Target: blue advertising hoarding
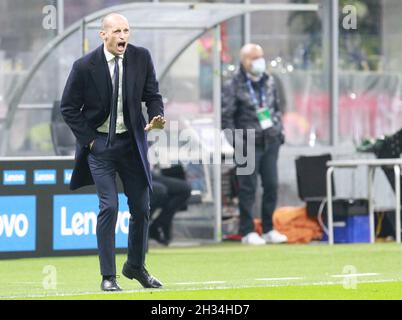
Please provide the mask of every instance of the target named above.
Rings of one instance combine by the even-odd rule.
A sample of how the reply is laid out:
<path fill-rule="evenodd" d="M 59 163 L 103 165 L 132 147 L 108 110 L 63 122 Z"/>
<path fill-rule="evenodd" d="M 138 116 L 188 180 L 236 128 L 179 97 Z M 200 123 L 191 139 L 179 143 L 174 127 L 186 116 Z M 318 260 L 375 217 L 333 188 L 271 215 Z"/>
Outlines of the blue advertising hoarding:
<path fill-rule="evenodd" d="M 56 184 L 57 180 L 56 174 L 56 170 L 34 170 L 33 175 L 33 183 L 36 185 L 52 185 Z"/>
<path fill-rule="evenodd" d="M 3 173 L 3 184 L 6 185 L 25 185 L 26 183 L 26 171 L 24 170 L 4 170 Z"/>
<path fill-rule="evenodd" d="M 64 195 L 54 195 L 53 200 L 53 250 L 97 249 L 96 229 L 97 215 L 99 211 L 99 201 L 96 194 L 83 194 L 71 195 L 66 194 Z M 128 233 L 129 221 L 130 215 L 127 203 L 127 199 L 124 194 L 119 194 L 119 208 L 116 229 L 116 248 L 126 248 L 128 239 L 127 237 Z"/>
<path fill-rule="evenodd" d="M 27 251 L 34 251 L 36 248 L 36 196 L 0 196 L 0 252 Z"/>
<path fill-rule="evenodd" d="M 68 184 L 70 183 L 73 170 L 71 169 L 64 169 L 63 174 L 64 180 L 64 184 Z"/>

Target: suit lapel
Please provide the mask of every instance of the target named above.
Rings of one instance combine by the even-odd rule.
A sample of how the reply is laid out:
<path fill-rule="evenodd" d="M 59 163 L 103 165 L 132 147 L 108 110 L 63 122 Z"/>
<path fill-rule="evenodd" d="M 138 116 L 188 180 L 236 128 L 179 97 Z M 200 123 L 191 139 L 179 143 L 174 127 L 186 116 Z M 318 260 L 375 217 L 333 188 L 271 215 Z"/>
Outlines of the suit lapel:
<path fill-rule="evenodd" d="M 135 47 L 129 46 L 126 51 L 124 61 L 125 64 L 124 69 L 124 79 L 125 77 L 123 89 L 124 90 L 123 95 L 126 104 L 128 98 L 132 99 L 135 90 L 138 74 L 138 61 L 135 50 Z"/>
<path fill-rule="evenodd" d="M 110 103 L 112 92 L 112 84 L 109 70 L 106 59 L 103 52 L 103 44 L 95 51 L 95 54 L 91 62 L 92 63 L 91 68 L 91 75 L 95 83 L 98 92 L 102 102 L 102 104 L 107 113 L 111 112 L 110 111 Z"/>

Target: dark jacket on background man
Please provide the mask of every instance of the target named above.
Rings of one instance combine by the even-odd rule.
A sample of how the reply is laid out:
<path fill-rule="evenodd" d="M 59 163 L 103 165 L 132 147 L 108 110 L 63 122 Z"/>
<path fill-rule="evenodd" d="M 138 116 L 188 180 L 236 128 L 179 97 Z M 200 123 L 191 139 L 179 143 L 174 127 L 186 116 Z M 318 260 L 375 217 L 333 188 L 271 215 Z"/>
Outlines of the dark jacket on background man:
<path fill-rule="evenodd" d="M 260 88 L 266 92 L 266 103 L 270 110 L 273 122 L 273 126 L 267 129 L 263 130 L 260 125 L 256 112 L 256 108 L 247 83 L 248 79 L 247 75 L 242 65 L 234 76 L 224 84 L 222 91 L 222 129 L 255 129 L 256 143 L 269 143 L 270 140 L 279 140 L 282 144 L 284 140 L 282 118 L 282 114 L 279 103 L 279 98 L 274 77 L 265 73 L 258 83 L 251 82 L 258 98 Z M 244 131 L 243 135 L 245 138 L 246 134 Z"/>

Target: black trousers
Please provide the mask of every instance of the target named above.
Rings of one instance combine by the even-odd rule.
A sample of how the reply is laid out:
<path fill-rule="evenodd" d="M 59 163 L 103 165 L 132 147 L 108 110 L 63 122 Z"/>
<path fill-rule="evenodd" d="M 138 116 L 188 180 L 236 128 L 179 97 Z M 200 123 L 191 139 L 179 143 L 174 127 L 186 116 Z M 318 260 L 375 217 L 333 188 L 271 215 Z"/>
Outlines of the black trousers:
<path fill-rule="evenodd" d="M 95 184 L 99 200 L 100 211 L 97 218 L 97 227 L 96 232 L 100 263 L 100 271 L 102 275 L 116 275 L 115 250 L 115 232 L 118 210 L 118 192 L 116 182 L 116 173 L 118 173 L 121 179 L 126 197 L 128 198 L 128 206 L 131 214 L 129 222 L 128 247 L 128 263 L 134 267 L 143 267 L 145 260 L 146 248 L 148 233 L 149 214 L 150 210 L 149 203 L 149 189 L 147 181 L 138 152 L 134 143 L 127 132 L 121 135 L 117 135 L 114 145 L 110 147 L 105 147 L 107 134 L 98 134 L 96 139 L 88 156 L 88 162 Z"/>
<path fill-rule="evenodd" d="M 153 192 L 150 200 L 151 218 L 156 209 L 160 208 L 162 209 L 157 218 L 153 220 L 152 224 L 155 225 L 162 226 L 169 237 L 172 222 L 174 215 L 186 202 L 191 195 L 191 186 L 184 180 L 152 173 L 153 185 Z"/>
<path fill-rule="evenodd" d="M 272 216 L 277 204 L 278 172 L 277 163 L 280 145 L 280 142 L 275 140 L 265 146 L 256 146 L 255 153 L 255 170 L 250 175 L 238 175 L 239 189 L 240 229 L 240 234 L 244 236 L 251 232 L 254 232 L 253 212 L 252 211 L 255 201 L 255 197 L 257 188 L 257 175 L 260 174 L 263 188 L 262 207 L 261 215 L 263 232 L 266 233 L 273 229 Z"/>

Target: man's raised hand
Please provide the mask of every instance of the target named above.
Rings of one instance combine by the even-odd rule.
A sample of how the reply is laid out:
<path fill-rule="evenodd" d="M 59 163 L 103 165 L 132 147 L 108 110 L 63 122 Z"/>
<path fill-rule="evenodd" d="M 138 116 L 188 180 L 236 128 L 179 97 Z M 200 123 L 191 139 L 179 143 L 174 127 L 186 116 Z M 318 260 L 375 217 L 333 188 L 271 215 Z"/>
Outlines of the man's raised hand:
<path fill-rule="evenodd" d="M 163 129 L 166 122 L 166 121 L 162 116 L 158 115 L 159 116 L 154 117 L 149 124 L 148 123 L 144 129 L 145 131 L 149 131 L 153 129 Z"/>

